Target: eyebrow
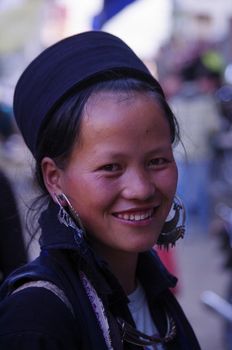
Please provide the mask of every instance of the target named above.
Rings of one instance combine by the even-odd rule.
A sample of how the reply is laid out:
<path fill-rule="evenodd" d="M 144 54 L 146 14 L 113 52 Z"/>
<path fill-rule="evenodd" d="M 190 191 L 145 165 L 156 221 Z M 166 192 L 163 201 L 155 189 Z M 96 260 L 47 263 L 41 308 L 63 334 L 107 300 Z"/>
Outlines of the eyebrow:
<path fill-rule="evenodd" d="M 162 152 L 166 152 L 173 149 L 171 145 L 168 146 L 164 145 L 166 146 L 161 146 L 154 149 L 149 150 L 146 152 L 145 153 L 146 155 L 153 154 L 157 154 Z M 108 150 L 106 151 L 104 151 L 104 155 L 109 156 L 116 159 L 122 157 L 124 157 L 126 154 L 127 153 Z"/>

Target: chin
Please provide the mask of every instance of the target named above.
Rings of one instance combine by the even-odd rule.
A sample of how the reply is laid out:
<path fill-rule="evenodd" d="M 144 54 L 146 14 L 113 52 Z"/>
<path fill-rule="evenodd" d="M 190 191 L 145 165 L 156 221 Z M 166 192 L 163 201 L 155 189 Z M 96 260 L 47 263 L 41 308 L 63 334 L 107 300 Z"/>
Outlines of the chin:
<path fill-rule="evenodd" d="M 158 237 L 157 238 L 153 236 L 153 237 L 149 239 L 141 241 L 134 242 L 128 247 L 128 251 L 136 253 L 141 253 L 149 250 L 153 248 L 157 241 Z"/>

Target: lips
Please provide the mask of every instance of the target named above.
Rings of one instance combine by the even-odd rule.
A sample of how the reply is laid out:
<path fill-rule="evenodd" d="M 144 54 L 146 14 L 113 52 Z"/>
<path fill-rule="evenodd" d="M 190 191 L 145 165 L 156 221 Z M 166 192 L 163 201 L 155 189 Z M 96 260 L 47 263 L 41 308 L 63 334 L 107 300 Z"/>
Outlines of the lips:
<path fill-rule="evenodd" d="M 137 222 L 149 219 L 150 218 L 151 218 L 154 213 L 154 208 L 153 208 L 146 210 L 142 210 L 138 211 L 128 212 L 114 213 L 113 215 L 118 218 L 122 220 Z"/>

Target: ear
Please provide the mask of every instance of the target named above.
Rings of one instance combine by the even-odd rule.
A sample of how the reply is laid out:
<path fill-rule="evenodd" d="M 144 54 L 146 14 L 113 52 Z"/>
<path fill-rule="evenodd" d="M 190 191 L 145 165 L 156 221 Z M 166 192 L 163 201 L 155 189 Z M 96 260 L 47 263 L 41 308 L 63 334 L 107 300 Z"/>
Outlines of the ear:
<path fill-rule="evenodd" d="M 60 181 L 61 173 L 61 169 L 59 169 L 55 163 L 51 158 L 47 157 L 43 158 L 43 159 L 41 163 L 41 168 L 42 170 L 44 183 L 47 189 L 54 201 L 56 201 L 55 194 L 59 194 L 61 191 Z"/>

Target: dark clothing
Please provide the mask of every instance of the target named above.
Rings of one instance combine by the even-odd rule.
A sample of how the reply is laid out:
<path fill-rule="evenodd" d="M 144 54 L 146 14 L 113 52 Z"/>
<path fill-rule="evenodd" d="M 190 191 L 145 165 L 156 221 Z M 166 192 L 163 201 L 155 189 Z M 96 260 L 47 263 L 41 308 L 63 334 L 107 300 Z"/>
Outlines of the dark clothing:
<path fill-rule="evenodd" d="M 42 215 L 41 223 L 42 229 L 41 254 L 35 261 L 18 270 L 10 276 L 1 289 L 0 318 L 0 350 L 10 350 L 47 349 L 52 350 L 73 349 L 87 350 L 108 349 L 100 326 L 92 305 L 81 280 L 81 273 L 84 272 L 92 284 L 104 306 L 104 310 L 109 326 L 113 350 L 138 350 L 142 348 L 121 341 L 121 335 L 117 321 L 117 316 L 122 318 L 133 325 L 134 323 L 127 305 L 128 299 L 115 277 L 111 273 L 106 263 L 96 256 L 84 239 L 77 241 L 75 230 L 61 225 L 55 217 L 57 213 L 56 205 L 51 205 L 50 209 Z M 177 336 L 164 348 L 168 350 L 196 350 L 200 348 L 191 328 L 173 294 L 169 291 L 169 287 L 173 287 L 177 280 L 167 272 L 154 251 L 140 254 L 137 272 L 137 276 L 145 291 L 154 321 L 161 335 L 165 336 L 166 328 L 165 310 L 172 316 L 177 326 Z M 62 289 L 72 306 L 74 315 L 58 297 L 44 288 L 29 288 L 10 294 L 17 286 L 31 280 L 46 280 L 52 282 Z M 53 219 L 50 218 L 52 210 L 54 212 Z"/>
<path fill-rule="evenodd" d="M 27 257 L 26 250 L 24 245 L 23 234 L 22 228 L 20 220 L 20 216 L 11 183 L 1 170 L 0 173 L 0 198 L 1 196 L 0 205 L 0 284 L 4 278 L 15 269 L 20 266 L 27 262 Z"/>

